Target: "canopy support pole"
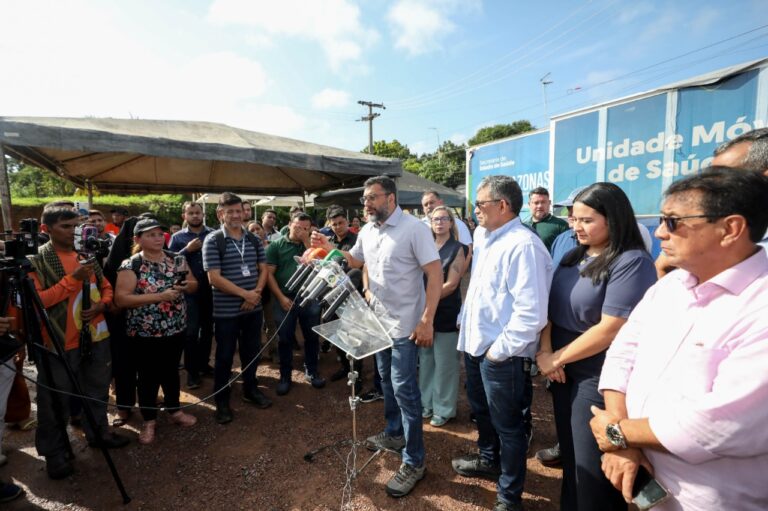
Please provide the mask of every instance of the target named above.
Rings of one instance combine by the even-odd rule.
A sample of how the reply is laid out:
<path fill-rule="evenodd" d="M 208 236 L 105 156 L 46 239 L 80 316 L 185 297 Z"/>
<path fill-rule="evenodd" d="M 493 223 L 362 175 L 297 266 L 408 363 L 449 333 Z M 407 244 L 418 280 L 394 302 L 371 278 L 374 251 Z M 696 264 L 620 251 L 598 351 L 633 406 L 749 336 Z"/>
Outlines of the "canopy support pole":
<path fill-rule="evenodd" d="M 88 208 L 89 210 L 93 208 L 93 187 L 92 182 L 89 178 L 86 182 L 87 193 L 88 201 Z"/>
<path fill-rule="evenodd" d="M 5 162 L 5 152 L 4 147 L 0 144 L 0 200 L 1 204 L 3 225 L 5 230 L 13 230 L 13 222 L 11 204 L 11 197 L 9 183 L 9 179 L 7 173 L 7 168 Z"/>

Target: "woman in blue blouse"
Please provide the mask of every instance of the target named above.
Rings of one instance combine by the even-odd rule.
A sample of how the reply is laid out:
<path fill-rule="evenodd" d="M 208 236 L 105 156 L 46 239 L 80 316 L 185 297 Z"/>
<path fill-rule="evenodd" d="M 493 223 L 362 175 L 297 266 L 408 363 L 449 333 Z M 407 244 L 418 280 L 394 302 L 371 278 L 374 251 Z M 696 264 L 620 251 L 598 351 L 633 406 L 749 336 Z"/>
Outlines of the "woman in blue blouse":
<path fill-rule="evenodd" d="M 574 231 L 580 244 L 564 256 L 554 273 L 549 304 L 549 322 L 541 337 L 541 349 L 536 358 L 541 371 L 551 380 L 557 433 L 563 461 L 563 476 L 561 494 L 561 510 L 588 511 L 628 509 L 621 495 L 602 474 L 599 450 L 589 425 L 592 404 L 604 408 L 603 399 L 597 389 L 605 353 L 632 310 L 656 279 L 653 261 L 646 250 L 629 200 L 619 187 L 610 183 L 595 183 L 578 194 L 573 203 Z"/>

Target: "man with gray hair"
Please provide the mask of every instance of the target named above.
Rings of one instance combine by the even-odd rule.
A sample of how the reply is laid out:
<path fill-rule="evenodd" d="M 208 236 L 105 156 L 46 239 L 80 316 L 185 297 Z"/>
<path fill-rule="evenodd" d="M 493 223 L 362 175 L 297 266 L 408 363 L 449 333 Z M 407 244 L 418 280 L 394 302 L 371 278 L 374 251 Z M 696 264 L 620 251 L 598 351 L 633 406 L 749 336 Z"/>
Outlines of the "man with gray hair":
<path fill-rule="evenodd" d="M 473 272 L 465 302 L 459 317 L 460 331 L 457 350 L 464 352 L 467 392 L 471 408 L 477 420 L 479 453 L 452 459 L 454 471 L 464 476 L 498 479 L 495 511 L 521 510 L 526 467 L 527 443 L 524 410 L 530 406 L 530 396 L 525 390 L 530 381 L 530 366 L 538 348 L 539 334 L 547 322 L 548 297 L 552 276 L 552 260 L 539 236 L 521 223 L 519 216 L 523 199 L 519 184 L 509 176 L 488 176 L 482 180 L 477 190 L 475 213 L 479 222 L 474 238 Z"/>

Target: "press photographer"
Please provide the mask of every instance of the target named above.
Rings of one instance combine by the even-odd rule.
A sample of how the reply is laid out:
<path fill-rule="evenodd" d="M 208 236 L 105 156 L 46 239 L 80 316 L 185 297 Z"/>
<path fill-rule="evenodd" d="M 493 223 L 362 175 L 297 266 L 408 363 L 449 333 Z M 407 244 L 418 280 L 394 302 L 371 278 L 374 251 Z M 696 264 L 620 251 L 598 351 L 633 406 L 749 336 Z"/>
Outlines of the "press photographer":
<path fill-rule="evenodd" d="M 32 275 L 39 296 L 50 317 L 52 327 L 59 338 L 64 340 L 65 355 L 74 372 L 85 395 L 95 399 L 87 402 L 97 421 L 96 432 L 87 421 L 83 426 L 88 443 L 93 447 L 117 448 L 129 444 L 128 438 L 109 432 L 106 409 L 109 382 L 111 378 L 109 335 L 103 313 L 112 301 L 113 293 L 111 285 L 103 276 L 100 268 L 94 261 L 81 261 L 74 245 L 78 214 L 68 208 L 51 208 L 44 211 L 42 217 L 43 229 L 50 237 L 50 241 L 40 247 L 37 255 L 29 258 L 35 271 Z M 35 442 L 38 453 L 46 458 L 47 472 L 52 479 L 60 479 L 72 474 L 74 470 L 71 462 L 73 455 L 66 431 L 69 414 L 68 396 L 52 391 L 48 387 L 71 393 L 74 387 L 67 376 L 63 361 L 47 350 L 36 350 L 40 370 L 38 376 L 38 425 Z M 90 282 L 90 307 L 82 309 L 83 282 Z M 81 340 L 85 337 L 90 337 L 89 354 L 84 352 Z M 81 336 L 82 328 L 87 328 L 88 336 Z M 50 347 L 50 341 L 44 333 L 46 345 Z"/>

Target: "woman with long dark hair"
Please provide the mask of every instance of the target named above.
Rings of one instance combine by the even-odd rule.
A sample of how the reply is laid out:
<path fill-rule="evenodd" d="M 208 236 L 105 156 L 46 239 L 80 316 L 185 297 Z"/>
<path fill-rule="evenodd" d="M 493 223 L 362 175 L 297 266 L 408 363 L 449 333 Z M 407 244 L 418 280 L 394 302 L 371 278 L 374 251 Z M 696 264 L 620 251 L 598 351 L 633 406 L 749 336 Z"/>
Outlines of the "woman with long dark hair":
<path fill-rule="evenodd" d="M 541 371 L 551 380 L 557 432 L 563 463 L 561 510 L 592 511 L 626 509 L 627 505 L 621 495 L 602 473 L 599 449 L 589 426 L 592 404 L 604 409 L 604 402 L 597 388 L 606 351 L 632 310 L 656 279 L 653 261 L 646 250 L 630 203 L 625 193 L 615 184 L 601 182 L 589 186 L 577 195 L 573 205 L 574 229 L 579 245 L 564 256 L 554 273 L 549 304 L 549 322 L 541 336 L 541 349 L 536 358 Z"/>
<path fill-rule="evenodd" d="M 153 219 L 139 220 L 134 229 L 135 241 L 135 254 L 130 258 L 125 260 L 118 271 L 115 299 L 120 307 L 126 308 L 126 328 L 127 340 L 134 352 L 138 367 L 138 399 L 144 421 L 139 437 L 140 444 L 151 444 L 155 438 L 158 390 L 162 386 L 164 398 L 164 407 L 171 412 L 170 417 L 173 422 L 182 426 L 193 426 L 197 419 L 181 410 L 179 401 L 180 391 L 178 364 L 184 344 L 187 320 L 184 293 L 194 293 L 198 283 L 190 271 L 185 275 L 182 284 L 180 271 L 187 271 L 182 259 L 178 260 L 164 251 L 164 233 L 159 223 Z"/>
<path fill-rule="evenodd" d="M 430 213 L 430 224 L 440 258 L 443 272 L 443 282 L 440 298 L 433 323 L 434 333 L 434 341 L 432 347 L 419 347 L 419 385 L 421 394 L 423 418 L 430 419 L 431 426 L 440 427 L 456 416 L 460 369 L 459 354 L 457 350 L 458 332 L 455 322 L 461 307 L 460 285 L 464 264 L 466 246 L 459 242 L 455 216 L 446 206 L 438 206 Z"/>

